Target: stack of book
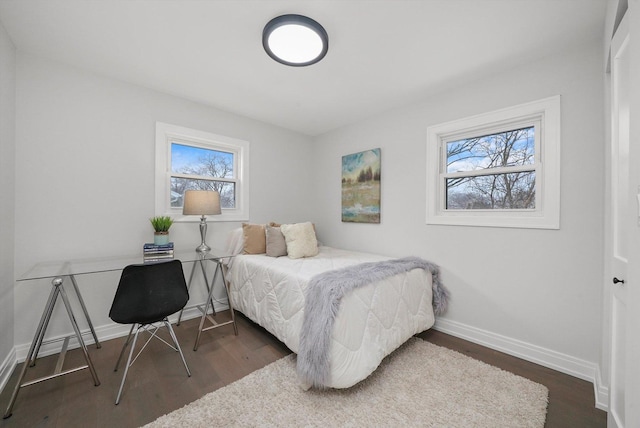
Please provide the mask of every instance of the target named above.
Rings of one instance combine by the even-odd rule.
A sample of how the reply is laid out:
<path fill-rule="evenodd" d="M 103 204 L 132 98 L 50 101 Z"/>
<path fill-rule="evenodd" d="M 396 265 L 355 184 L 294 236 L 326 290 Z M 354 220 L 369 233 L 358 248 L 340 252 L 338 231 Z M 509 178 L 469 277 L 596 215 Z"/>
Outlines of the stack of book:
<path fill-rule="evenodd" d="M 152 243 L 145 243 L 143 247 L 143 257 L 144 263 L 150 263 L 168 260 L 173 259 L 174 255 L 174 247 L 173 242 L 170 242 L 166 244 L 159 245 Z"/>

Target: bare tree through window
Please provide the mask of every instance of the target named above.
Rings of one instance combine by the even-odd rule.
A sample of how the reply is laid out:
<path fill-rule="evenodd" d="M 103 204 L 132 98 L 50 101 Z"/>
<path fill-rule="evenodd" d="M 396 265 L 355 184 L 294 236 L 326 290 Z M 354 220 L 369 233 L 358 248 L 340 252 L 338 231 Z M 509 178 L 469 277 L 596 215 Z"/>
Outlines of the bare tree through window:
<path fill-rule="evenodd" d="M 234 157 L 233 153 L 195 147 L 182 144 L 172 143 L 171 147 L 172 157 L 171 167 L 172 171 L 171 178 L 171 207 L 182 207 L 184 191 L 189 190 L 211 190 L 216 191 L 220 194 L 221 208 L 235 208 L 236 193 L 235 184 Z"/>
<path fill-rule="evenodd" d="M 536 180 L 535 163 L 535 127 L 517 129 L 447 142 L 446 147 L 446 209 L 535 209 Z"/>

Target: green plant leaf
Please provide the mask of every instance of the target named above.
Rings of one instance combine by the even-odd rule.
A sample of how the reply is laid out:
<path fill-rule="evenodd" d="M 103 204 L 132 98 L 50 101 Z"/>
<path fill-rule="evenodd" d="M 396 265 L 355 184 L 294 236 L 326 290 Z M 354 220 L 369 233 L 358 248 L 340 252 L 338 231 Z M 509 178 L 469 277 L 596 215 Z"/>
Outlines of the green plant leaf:
<path fill-rule="evenodd" d="M 168 216 L 156 216 L 149 219 L 156 233 L 157 232 L 168 232 L 170 228 L 174 221 Z"/>

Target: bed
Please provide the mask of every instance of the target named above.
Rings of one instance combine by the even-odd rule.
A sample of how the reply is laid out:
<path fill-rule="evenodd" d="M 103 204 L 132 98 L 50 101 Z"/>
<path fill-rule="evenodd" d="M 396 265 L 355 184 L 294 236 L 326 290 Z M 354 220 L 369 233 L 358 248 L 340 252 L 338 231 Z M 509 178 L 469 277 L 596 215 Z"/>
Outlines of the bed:
<path fill-rule="evenodd" d="M 439 282 L 437 266 L 417 258 L 395 259 L 379 255 L 319 246 L 315 256 L 297 258 L 269 256 L 265 254 L 238 254 L 228 268 L 227 279 L 230 283 L 230 297 L 234 308 L 267 330 L 297 354 L 298 373 L 302 387 L 347 388 L 368 377 L 378 366 L 384 357 L 392 352 L 412 336 L 431 327 L 435 321 L 435 312 L 444 310 L 446 306 L 446 291 Z M 321 304 L 325 294 L 336 294 L 337 285 L 347 273 L 349 285 L 337 301 Z M 383 275 L 377 274 L 381 267 L 393 264 L 396 271 Z M 417 269 L 407 262 L 426 264 Z M 402 260 L 404 264 L 401 270 L 397 267 Z"/>

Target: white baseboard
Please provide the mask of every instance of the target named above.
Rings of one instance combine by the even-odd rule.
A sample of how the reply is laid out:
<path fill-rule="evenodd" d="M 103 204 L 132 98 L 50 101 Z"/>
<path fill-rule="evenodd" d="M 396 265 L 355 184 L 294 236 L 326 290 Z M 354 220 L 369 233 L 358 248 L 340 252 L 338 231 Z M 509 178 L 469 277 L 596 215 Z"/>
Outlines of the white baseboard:
<path fill-rule="evenodd" d="M 67 349 L 74 349 L 80 346 L 72 332 L 64 335 L 48 338 L 42 343 L 40 351 L 38 355 L 40 357 L 56 354 L 61 351 L 63 342 L 68 335 L 72 335 Z M 100 326 L 94 326 L 98 338 L 101 342 L 123 336 L 127 335 L 130 329 L 130 325 L 124 325 L 115 323 L 112 323 Z M 25 360 L 30 348 L 30 343 L 25 343 L 14 347 L 13 353 L 13 364 L 10 361 L 9 376 L 15 365 Z M 186 306 L 182 316 L 182 320 L 187 320 L 202 316 L 198 306 L 202 303 L 187 307 Z M 81 332 L 86 345 L 90 345 L 95 343 L 95 342 L 88 328 Z M 228 301 L 223 298 L 215 307 L 216 311 L 223 311 L 228 309 Z M 178 313 L 168 318 L 173 323 L 177 322 Z M 0 384 L 3 388 L 4 385 Z"/>
<path fill-rule="evenodd" d="M 437 319 L 434 329 L 517 357 L 593 383 L 595 398 L 595 406 L 601 410 L 608 411 L 608 388 L 602 384 L 599 365 L 551 350 L 454 321 L 443 319 Z M 0 392 L 4 389 L 16 365 L 25 360 L 31 343 L 25 343 L 14 347 L 0 367 Z M 112 323 L 94 328 L 100 341 L 104 341 L 127 335 L 130 327 L 126 325 Z M 46 339 L 42 344 L 39 356 L 45 356 L 60 353 L 65 335 Z M 202 316 L 200 310 L 195 305 L 185 308 L 182 319 L 186 320 Z M 82 332 L 87 345 L 95 343 L 88 329 Z M 216 305 L 216 311 L 223 311 L 228 309 L 228 302 L 223 301 Z M 77 340 L 73 337 L 69 344 L 69 350 L 79 347 Z M 169 318 L 171 322 L 177 322 L 177 314 Z"/>
<path fill-rule="evenodd" d="M 3 391 L 17 363 L 16 358 L 16 349 L 17 348 L 13 347 L 0 366 L 0 391 Z"/>
<path fill-rule="evenodd" d="M 443 319 L 437 319 L 434 329 L 487 347 L 552 369 L 590 382 L 594 385 L 595 403 L 597 408 L 607 411 L 608 395 L 608 388 L 602 385 L 599 365 L 545 348 L 454 321 Z"/>
<path fill-rule="evenodd" d="M 608 412 L 609 392 L 609 388 L 603 384 L 601 374 L 600 368 L 598 366 L 597 375 L 594 384 L 595 398 L 596 402 L 595 403 L 596 408 Z"/>

